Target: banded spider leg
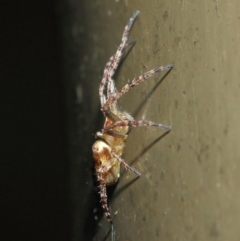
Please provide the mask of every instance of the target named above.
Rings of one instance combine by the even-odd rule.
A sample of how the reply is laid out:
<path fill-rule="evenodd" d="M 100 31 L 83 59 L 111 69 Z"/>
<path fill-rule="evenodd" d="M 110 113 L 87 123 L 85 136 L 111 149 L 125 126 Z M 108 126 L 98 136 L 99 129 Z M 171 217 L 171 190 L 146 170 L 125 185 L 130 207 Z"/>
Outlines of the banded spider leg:
<path fill-rule="evenodd" d="M 102 107 L 105 102 L 106 98 L 104 92 L 106 85 L 108 85 L 108 89 L 108 94 L 112 92 L 109 92 L 109 90 L 112 88 L 110 86 L 114 85 L 114 81 L 112 80 L 112 76 L 113 76 L 118 66 L 122 56 L 124 50 L 127 46 L 135 43 L 135 41 L 131 41 L 130 43 L 127 43 L 128 38 L 130 31 L 131 28 L 136 18 L 140 12 L 138 11 L 136 11 L 130 19 L 125 27 L 122 37 L 122 41 L 117 50 L 116 54 L 111 57 L 110 58 L 109 62 L 107 63 L 105 67 L 103 76 L 99 89 L 99 93 L 101 105 Z M 111 84 L 110 85 L 107 83 L 111 82 Z"/>

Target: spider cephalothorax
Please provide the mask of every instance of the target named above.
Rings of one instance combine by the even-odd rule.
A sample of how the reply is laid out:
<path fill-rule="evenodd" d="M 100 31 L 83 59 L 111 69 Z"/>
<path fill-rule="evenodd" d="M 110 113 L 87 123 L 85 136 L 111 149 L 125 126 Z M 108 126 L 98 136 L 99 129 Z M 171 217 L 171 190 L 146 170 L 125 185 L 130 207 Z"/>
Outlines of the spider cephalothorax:
<path fill-rule="evenodd" d="M 117 107 L 117 100 L 125 93 L 129 91 L 129 89 L 137 85 L 150 77 L 156 73 L 164 70 L 168 70 L 172 69 L 172 65 L 158 67 L 147 72 L 134 79 L 119 90 L 116 89 L 114 81 L 112 78 L 119 64 L 124 50 L 129 46 L 133 45 L 134 41 L 127 43 L 129 33 L 133 23 L 140 11 L 136 11 L 128 22 L 123 32 L 122 41 L 115 54 L 110 59 L 108 63 L 106 64 L 102 80 L 100 84 L 99 91 L 101 105 L 101 109 L 106 119 L 102 131 L 96 133 L 97 140 L 92 147 L 95 164 L 96 173 L 99 184 L 101 201 L 105 214 L 109 222 L 112 223 L 112 221 L 107 202 L 106 186 L 111 185 L 116 183 L 120 175 L 120 163 L 128 170 L 130 170 L 140 177 L 140 174 L 137 170 L 127 164 L 122 158 L 123 151 L 125 146 L 125 141 L 130 127 L 144 126 L 165 128 L 163 129 L 170 131 L 172 127 L 163 124 L 142 120 L 134 120 L 132 116 L 126 112 L 120 111 Z"/>

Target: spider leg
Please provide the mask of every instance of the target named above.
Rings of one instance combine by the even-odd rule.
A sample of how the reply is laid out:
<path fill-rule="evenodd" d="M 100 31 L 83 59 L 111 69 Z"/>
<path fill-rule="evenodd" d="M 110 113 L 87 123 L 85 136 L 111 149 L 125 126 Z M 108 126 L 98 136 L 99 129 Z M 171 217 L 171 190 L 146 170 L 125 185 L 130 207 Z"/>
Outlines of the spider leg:
<path fill-rule="evenodd" d="M 117 159 L 118 159 L 118 160 L 126 169 L 131 171 L 137 175 L 137 176 L 141 176 L 141 174 L 134 168 L 130 166 L 126 163 L 124 159 L 123 159 L 113 151 L 111 151 L 112 155 Z"/>
<path fill-rule="evenodd" d="M 121 57 L 123 53 L 123 51 L 126 46 L 129 34 L 132 26 L 136 18 L 140 12 L 138 11 L 137 10 L 129 20 L 126 26 L 125 27 L 122 37 L 122 41 L 118 48 L 118 49 L 115 55 L 114 54 L 114 59 L 111 68 L 109 70 L 108 74 L 108 78 L 112 79 L 111 78 L 113 75 L 115 71 L 119 64 Z"/>
<path fill-rule="evenodd" d="M 105 113 L 107 110 L 108 106 L 117 101 L 123 94 L 127 93 L 130 89 L 151 77 L 152 76 L 156 73 L 162 71 L 167 70 L 171 70 L 173 67 L 173 65 L 166 65 L 168 66 L 164 66 L 158 67 L 147 72 L 134 79 L 129 83 L 127 84 L 121 89 L 109 97 L 108 98 L 102 108 L 103 113 Z"/>
<path fill-rule="evenodd" d="M 104 92 L 105 87 L 109 81 L 113 82 L 112 77 L 120 61 L 123 51 L 126 46 L 130 30 L 134 21 L 138 15 L 140 11 L 136 11 L 130 19 L 125 27 L 122 38 L 122 41 L 115 55 L 112 56 L 109 61 L 106 65 L 104 71 L 103 77 L 99 88 L 99 92 L 101 104 L 101 106 L 103 106 L 105 102 L 106 98 Z"/>
<path fill-rule="evenodd" d="M 106 99 L 106 97 L 104 93 L 104 90 L 107 83 L 108 73 L 109 69 L 113 62 L 114 58 L 114 56 L 111 56 L 109 60 L 106 65 L 103 73 L 103 77 L 99 87 L 99 94 L 100 98 L 101 106 L 105 103 Z"/>
<path fill-rule="evenodd" d="M 106 217 L 108 221 L 112 224 L 113 224 L 111 217 L 111 216 L 107 203 L 107 199 L 106 186 L 104 182 L 104 179 L 100 176 L 102 175 L 98 175 L 98 180 L 100 184 L 100 193 L 99 191 L 101 200 L 102 207 L 104 211 Z"/>
<path fill-rule="evenodd" d="M 108 134 L 114 137 L 117 137 L 124 138 L 127 136 L 124 134 L 122 134 L 112 129 L 108 129 L 107 131 L 103 130 L 103 132 Z"/>
<path fill-rule="evenodd" d="M 115 81 L 111 78 L 107 80 L 107 97 L 105 98 L 110 98 L 108 97 L 117 91 L 117 90 L 115 86 L 114 82 Z M 133 40 L 129 42 L 125 44 L 125 45 L 122 51 L 124 54 L 123 58 L 124 57 L 129 53 L 129 52 L 133 46 L 136 42 L 136 40 Z M 112 60 L 114 60 L 114 56 L 113 58 Z M 127 52 L 124 51 L 128 50 L 127 51 Z M 112 62 L 114 61 L 110 61 Z"/>
<path fill-rule="evenodd" d="M 107 84 L 107 98 L 113 94 L 117 92 L 117 90 L 113 79 L 108 79 Z"/>
<path fill-rule="evenodd" d="M 104 114 L 105 116 L 106 117 L 115 122 L 121 120 L 118 116 L 111 111 L 109 107 L 107 107 L 107 109 Z"/>
<path fill-rule="evenodd" d="M 155 127 L 160 127 L 168 131 L 172 130 L 171 129 L 171 126 L 165 125 L 160 123 L 150 122 L 152 121 L 138 120 L 120 120 L 122 121 L 118 121 L 104 128 L 103 131 L 107 133 L 116 127 L 121 127 L 126 126 L 133 127 L 137 127 L 141 126 L 150 127 L 154 126 Z"/>

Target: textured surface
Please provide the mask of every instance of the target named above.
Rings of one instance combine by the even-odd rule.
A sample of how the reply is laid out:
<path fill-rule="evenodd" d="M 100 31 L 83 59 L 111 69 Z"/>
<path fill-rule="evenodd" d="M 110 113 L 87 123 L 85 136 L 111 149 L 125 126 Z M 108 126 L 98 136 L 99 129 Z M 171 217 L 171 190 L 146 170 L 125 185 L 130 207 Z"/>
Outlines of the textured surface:
<path fill-rule="evenodd" d="M 120 42 L 122 31 L 127 21 L 135 10 L 141 10 L 130 35 L 130 39 L 137 39 L 137 43 L 124 61 L 115 78 L 118 87 L 147 70 L 161 65 L 174 64 L 174 68 L 165 79 L 161 81 L 163 74 L 156 76 L 135 88 L 121 99 L 121 108 L 133 114 L 136 119 L 142 118 L 171 125 L 174 129 L 167 135 L 161 136 L 165 133 L 161 129 L 147 128 L 139 128 L 132 130 L 127 141 L 124 158 L 142 173 L 141 178 L 134 182 L 134 174 L 122 170 L 121 178 L 110 200 L 111 213 L 118 212 L 113 222 L 117 240 L 166 240 L 240 240 L 240 202 L 239 180 L 240 166 L 240 136 L 239 119 L 240 83 L 239 79 L 240 65 L 240 32 L 239 28 L 240 18 L 239 11 L 240 5 L 239 1 L 180 1 L 173 3 L 154 0 L 150 4 L 145 1 L 95 1 L 91 5 L 89 1 L 79 7 L 84 9 L 83 21 L 73 28 L 82 30 L 74 37 L 81 39 L 82 57 L 79 64 L 84 102 L 88 108 L 84 110 L 87 121 L 84 134 L 91 136 L 103 123 L 99 109 L 98 87 L 104 66 Z M 98 227 L 94 240 L 103 240 L 110 227 L 104 217 L 98 223 L 94 220 L 83 227 L 88 227 L 92 235 Z M 87 216 L 91 216 L 93 211 L 90 207 L 88 211 L 85 206 L 97 198 L 91 195 L 74 199 L 84 202 L 80 204 Z M 91 185 L 91 181 L 86 173 L 81 185 L 82 195 L 88 195 Z M 81 232 L 80 217 L 75 222 L 75 240 L 80 240 Z M 91 140 L 83 147 L 91 150 Z M 84 157 L 91 163 L 91 153 Z M 81 209 L 76 209 L 75 216 L 80 215 Z M 72 189 L 74 194 L 80 190 Z M 111 240 L 110 235 L 106 240 Z"/>

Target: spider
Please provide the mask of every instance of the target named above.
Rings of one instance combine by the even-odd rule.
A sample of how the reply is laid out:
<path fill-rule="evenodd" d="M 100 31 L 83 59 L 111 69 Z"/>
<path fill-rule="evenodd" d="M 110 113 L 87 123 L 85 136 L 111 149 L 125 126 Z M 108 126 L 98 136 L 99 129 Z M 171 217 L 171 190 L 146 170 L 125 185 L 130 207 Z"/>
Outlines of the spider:
<path fill-rule="evenodd" d="M 92 148 L 95 165 L 97 179 L 99 183 L 101 204 L 107 219 L 111 224 L 113 224 L 110 212 L 108 207 L 107 200 L 106 186 L 113 185 L 118 181 L 120 174 L 120 166 L 121 164 L 127 169 L 139 176 L 141 175 L 136 169 L 128 165 L 122 157 L 126 141 L 130 127 L 144 126 L 149 127 L 160 127 L 170 132 L 171 127 L 166 125 L 144 120 L 135 120 L 131 115 L 126 112 L 118 110 L 117 103 L 119 98 L 133 87 L 146 80 L 158 72 L 165 70 L 172 70 L 173 65 L 162 66 L 153 69 L 145 73 L 134 79 L 119 90 L 116 89 L 114 81 L 112 78 L 118 66 L 125 49 L 133 45 L 136 41 L 127 42 L 130 30 L 140 11 L 136 11 L 129 20 L 124 30 L 121 43 L 118 48 L 116 53 L 110 58 L 105 67 L 102 80 L 100 84 L 99 91 L 101 106 L 101 110 L 106 119 L 102 131 L 95 134 L 97 139 Z"/>

